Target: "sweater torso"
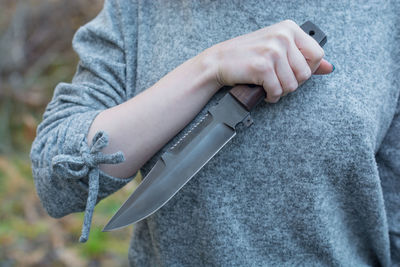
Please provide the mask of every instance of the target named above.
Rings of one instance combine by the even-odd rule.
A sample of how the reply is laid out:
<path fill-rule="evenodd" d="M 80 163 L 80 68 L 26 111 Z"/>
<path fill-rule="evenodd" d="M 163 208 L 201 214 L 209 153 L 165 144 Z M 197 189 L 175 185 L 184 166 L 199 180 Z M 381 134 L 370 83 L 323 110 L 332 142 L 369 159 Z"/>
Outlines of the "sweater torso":
<path fill-rule="evenodd" d="M 375 156 L 392 120 L 400 90 L 398 75 L 399 46 L 398 1 L 166 1 L 161 0 L 136 2 L 133 8 L 122 10 L 122 28 L 126 30 L 126 49 L 135 50 L 132 70 L 132 96 L 148 88 L 179 65 L 212 45 L 290 18 L 300 24 L 310 19 L 328 35 L 328 41 L 324 48 L 326 58 L 335 64 L 336 70 L 331 75 L 314 76 L 297 90 L 282 99 L 276 104 L 261 103 L 251 113 L 254 123 L 251 127 L 237 126 L 237 135 L 162 208 L 147 219 L 135 224 L 129 255 L 131 264 L 139 266 L 200 266 L 207 265 L 224 266 L 343 265 L 352 266 L 389 264 L 389 238 L 381 183 Z M 208 109 L 227 93 L 230 87 L 223 87 L 213 97 L 191 123 L 147 162 L 141 169 L 144 178 L 163 153 L 205 115 Z M 129 35 L 128 23 L 136 23 L 136 34 Z"/>

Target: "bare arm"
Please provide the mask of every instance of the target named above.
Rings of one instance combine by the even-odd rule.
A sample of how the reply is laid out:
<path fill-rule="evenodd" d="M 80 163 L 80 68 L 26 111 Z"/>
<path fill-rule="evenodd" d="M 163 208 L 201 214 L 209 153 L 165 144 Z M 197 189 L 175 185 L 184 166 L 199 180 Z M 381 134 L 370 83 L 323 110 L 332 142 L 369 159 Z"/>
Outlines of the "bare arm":
<path fill-rule="evenodd" d="M 109 134 L 109 145 L 102 151 L 107 154 L 122 151 L 126 159 L 123 163 L 115 165 L 101 165 L 100 169 L 115 177 L 126 178 L 134 173 L 161 148 L 183 128 L 190 122 L 220 87 L 215 81 L 215 72 L 202 53 L 188 60 L 169 73 L 151 87 L 126 102 L 101 112 L 95 119 L 88 133 L 88 140 L 92 140 L 95 133 L 101 129 Z"/>

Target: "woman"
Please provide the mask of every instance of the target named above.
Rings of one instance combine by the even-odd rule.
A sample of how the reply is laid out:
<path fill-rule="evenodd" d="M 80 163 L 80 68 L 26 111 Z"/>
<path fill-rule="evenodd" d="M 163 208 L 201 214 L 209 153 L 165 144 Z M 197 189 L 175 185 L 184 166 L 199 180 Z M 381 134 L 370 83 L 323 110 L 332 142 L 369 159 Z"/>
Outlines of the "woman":
<path fill-rule="evenodd" d="M 397 105 L 400 87 L 396 67 L 399 55 L 397 14 L 399 1 L 361 4 L 354 2 L 310 2 L 247 1 L 234 4 L 230 1 L 134 1 L 107 1 L 101 13 L 76 33 L 72 43 L 81 60 L 72 83 L 59 83 L 46 110 L 31 152 L 33 172 L 38 193 L 50 216 L 57 217 L 86 209 L 82 242 L 86 241 L 94 205 L 129 182 L 140 169 L 144 178 L 162 153 L 182 136 L 235 84 L 257 84 L 263 86 L 267 94 L 266 101 L 251 111 L 255 124 L 245 130 L 239 127 L 237 136 L 225 147 L 167 204 L 153 215 L 135 225 L 129 255 L 131 266 L 191 266 L 214 265 L 218 266 L 321 265 L 389 265 L 397 259 L 398 247 L 395 201 L 398 195 L 395 189 L 400 171 L 399 156 L 399 109 Z M 325 51 L 293 21 L 303 22 L 310 19 L 330 36 Z M 330 74 L 334 67 L 323 58 L 325 52 L 339 64 L 339 71 L 332 75 L 324 75 L 310 78 L 312 74 Z"/>

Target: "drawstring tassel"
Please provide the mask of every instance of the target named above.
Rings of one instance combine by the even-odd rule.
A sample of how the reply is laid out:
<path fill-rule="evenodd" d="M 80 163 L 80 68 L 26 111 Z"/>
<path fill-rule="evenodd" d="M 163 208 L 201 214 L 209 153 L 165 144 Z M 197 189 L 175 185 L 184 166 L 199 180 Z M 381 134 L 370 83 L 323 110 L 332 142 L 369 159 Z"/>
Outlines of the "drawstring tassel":
<path fill-rule="evenodd" d="M 88 239 L 94 208 L 97 202 L 99 187 L 99 164 L 117 164 L 122 162 L 125 160 L 122 152 L 118 152 L 113 154 L 105 154 L 101 153 L 101 150 L 108 145 L 108 137 L 106 133 L 100 130 L 93 138 L 91 147 L 88 146 L 85 140 L 82 141 L 80 155 L 76 156 L 62 154 L 54 157 L 52 163 L 53 171 L 60 176 L 65 176 L 66 173 L 69 179 L 80 179 L 88 176 L 88 196 L 85 211 L 84 221 L 81 235 L 78 242 L 85 243 Z M 74 170 L 71 170 L 70 165 L 75 166 Z"/>

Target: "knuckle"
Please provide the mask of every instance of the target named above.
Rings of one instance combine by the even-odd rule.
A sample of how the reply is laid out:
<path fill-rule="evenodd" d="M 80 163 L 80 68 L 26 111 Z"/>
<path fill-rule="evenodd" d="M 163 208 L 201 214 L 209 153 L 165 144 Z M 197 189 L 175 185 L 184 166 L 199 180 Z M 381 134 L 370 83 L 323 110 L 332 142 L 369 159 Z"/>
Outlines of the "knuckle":
<path fill-rule="evenodd" d="M 284 23 L 290 27 L 297 26 L 297 23 L 290 19 L 287 19 L 282 22 Z"/>
<path fill-rule="evenodd" d="M 315 62 L 319 62 L 324 56 L 324 50 L 322 49 L 320 49 L 316 51 L 313 54 L 313 61 Z"/>
<path fill-rule="evenodd" d="M 272 47 L 273 48 L 269 49 L 268 54 L 270 58 L 274 61 L 276 61 L 281 57 L 281 53 L 278 48 Z"/>
<path fill-rule="evenodd" d="M 259 57 L 251 62 L 249 67 L 251 72 L 262 73 L 271 69 L 271 67 L 267 60 L 265 58 L 261 57 Z"/>
<path fill-rule="evenodd" d="M 298 86 L 298 82 L 296 81 L 292 81 L 286 85 L 285 90 L 291 92 L 295 91 L 296 90 Z"/>
<path fill-rule="evenodd" d="M 272 97 L 270 98 L 269 98 L 268 102 L 271 103 L 277 103 L 279 101 L 280 97 Z"/>
<path fill-rule="evenodd" d="M 321 60 L 325 55 L 324 50 L 320 47 L 316 49 L 313 49 L 309 56 L 309 60 L 312 64 L 316 64 L 320 62 Z"/>
<path fill-rule="evenodd" d="M 308 80 L 311 76 L 311 71 L 309 67 L 308 66 L 305 70 L 299 73 L 297 78 L 298 78 L 299 81 L 303 81 Z"/>
<path fill-rule="evenodd" d="M 290 44 L 292 39 L 290 35 L 286 32 L 284 31 L 282 31 L 276 34 L 276 39 L 278 40 L 280 44 L 286 47 L 288 47 Z"/>
<path fill-rule="evenodd" d="M 268 64 L 267 63 L 264 69 L 264 73 L 269 73 L 274 71 L 274 67 L 273 66 L 269 61 Z"/>
<path fill-rule="evenodd" d="M 277 98 L 281 96 L 283 92 L 283 91 L 277 88 L 271 88 L 268 93 L 268 94 L 270 97 L 271 98 Z"/>

